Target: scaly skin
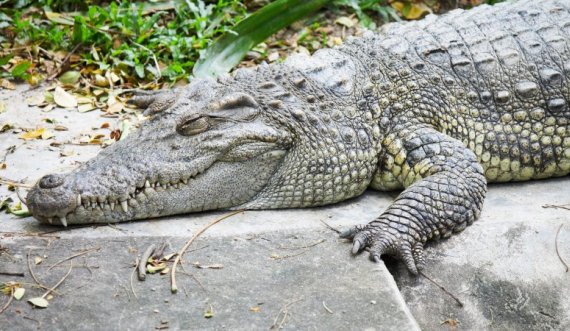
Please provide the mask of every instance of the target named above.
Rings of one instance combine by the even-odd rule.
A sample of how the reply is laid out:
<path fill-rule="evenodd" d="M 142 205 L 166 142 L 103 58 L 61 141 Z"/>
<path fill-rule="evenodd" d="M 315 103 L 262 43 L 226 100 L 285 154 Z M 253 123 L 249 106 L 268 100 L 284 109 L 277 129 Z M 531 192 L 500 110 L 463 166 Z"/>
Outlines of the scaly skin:
<path fill-rule="evenodd" d="M 569 94 L 570 50 L 570 4 L 560 1 L 522 2 L 479 7 L 467 12 L 459 10 L 440 17 L 431 16 L 419 22 L 386 25 L 379 34 L 368 34 L 337 48 L 319 51 L 314 56 L 293 56 L 284 63 L 238 71 L 233 77 L 195 81 L 183 90 L 145 94 L 132 98 L 133 103 L 145 109 L 150 118 L 140 129 L 68 175 L 45 175 L 28 195 L 28 205 L 37 220 L 62 224 L 115 222 L 216 209 L 262 209 L 322 206 L 360 195 L 367 187 L 380 190 L 405 189 L 389 208 L 370 224 L 353 228 L 341 236 L 352 239 L 354 254 L 369 246 L 371 259 L 378 261 L 383 253 L 398 256 L 414 274 L 424 267 L 423 246 L 428 240 L 447 237 L 471 224 L 480 214 L 488 182 L 517 181 L 567 175 L 570 171 Z"/>

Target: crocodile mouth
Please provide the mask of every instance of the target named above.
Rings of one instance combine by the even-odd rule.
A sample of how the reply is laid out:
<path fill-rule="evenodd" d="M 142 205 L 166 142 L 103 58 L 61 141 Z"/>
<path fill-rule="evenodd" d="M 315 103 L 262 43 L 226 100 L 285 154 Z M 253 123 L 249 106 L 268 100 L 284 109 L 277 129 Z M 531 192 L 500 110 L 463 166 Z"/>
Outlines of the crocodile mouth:
<path fill-rule="evenodd" d="M 181 176 L 177 181 L 165 182 L 148 178 L 139 181 L 138 185 L 134 185 L 127 191 L 130 192 L 119 197 L 113 194 L 103 195 L 95 195 L 87 193 L 76 193 L 74 199 L 67 199 L 68 204 L 62 208 L 42 208 L 33 191 L 27 196 L 28 203 L 35 218 L 42 222 L 62 225 L 66 227 L 70 224 L 93 223 L 110 223 L 143 218 L 165 216 L 169 214 L 162 211 L 168 206 L 168 202 L 154 208 L 155 212 L 141 214 L 141 209 L 149 209 L 144 206 L 159 196 L 164 196 L 162 200 L 167 202 L 168 196 L 190 189 L 192 184 L 207 168 L 190 175 Z M 37 184 L 34 190 L 43 190 Z"/>

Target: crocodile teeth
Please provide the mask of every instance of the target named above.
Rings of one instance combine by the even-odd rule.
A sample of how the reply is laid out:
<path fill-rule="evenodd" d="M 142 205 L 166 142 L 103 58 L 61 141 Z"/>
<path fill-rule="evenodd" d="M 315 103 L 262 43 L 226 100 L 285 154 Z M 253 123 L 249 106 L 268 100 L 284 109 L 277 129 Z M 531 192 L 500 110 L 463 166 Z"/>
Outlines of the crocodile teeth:
<path fill-rule="evenodd" d="M 186 179 L 182 179 L 182 182 L 185 184 L 189 183 L 188 182 L 188 180 Z"/>
<path fill-rule="evenodd" d="M 150 182 L 147 180 L 145 182 L 145 188 L 150 188 L 151 186 Z"/>
<path fill-rule="evenodd" d="M 67 221 L 65 216 L 61 216 L 60 219 L 61 224 L 65 227 L 67 227 Z"/>
<path fill-rule="evenodd" d="M 126 200 L 121 202 L 121 206 L 123 210 L 125 213 L 128 212 L 128 204 Z"/>
<path fill-rule="evenodd" d="M 49 217 L 51 218 L 47 218 L 47 221 L 50 223 L 48 224 L 53 224 L 53 218 Z"/>
<path fill-rule="evenodd" d="M 115 206 L 115 202 L 110 202 L 110 206 L 111 210 L 114 210 Z"/>
<path fill-rule="evenodd" d="M 82 200 L 81 199 L 81 195 L 78 194 L 77 197 L 77 204 L 78 206 L 81 205 Z"/>

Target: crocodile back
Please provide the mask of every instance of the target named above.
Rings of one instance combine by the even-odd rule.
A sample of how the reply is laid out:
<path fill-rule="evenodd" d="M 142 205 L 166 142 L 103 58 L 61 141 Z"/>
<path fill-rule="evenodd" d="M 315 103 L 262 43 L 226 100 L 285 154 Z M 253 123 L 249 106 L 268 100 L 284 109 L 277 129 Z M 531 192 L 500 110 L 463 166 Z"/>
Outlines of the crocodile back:
<path fill-rule="evenodd" d="M 470 11 L 456 10 L 440 17 L 432 16 L 418 22 L 390 24 L 382 29 L 381 33 L 355 42 L 369 44 L 367 58 L 374 54 L 371 75 L 376 78 L 380 99 L 395 126 L 404 121 L 422 121 L 459 140 L 476 153 L 489 181 L 523 180 L 565 175 L 570 171 L 570 109 L 568 105 L 570 98 L 569 84 L 570 76 L 570 3 L 566 1 L 521 1 L 516 3 L 491 6 L 481 6 Z"/>

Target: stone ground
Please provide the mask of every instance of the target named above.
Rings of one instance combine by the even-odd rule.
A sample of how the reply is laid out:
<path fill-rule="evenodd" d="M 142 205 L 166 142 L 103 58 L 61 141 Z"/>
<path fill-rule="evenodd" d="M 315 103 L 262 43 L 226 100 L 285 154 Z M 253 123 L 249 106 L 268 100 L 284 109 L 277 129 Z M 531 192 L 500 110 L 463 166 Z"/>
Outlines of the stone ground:
<path fill-rule="evenodd" d="M 225 220 L 211 228 L 191 246 L 177 275 L 180 291 L 171 295 L 168 275 L 148 275 L 144 283 L 132 276 L 134 262 L 150 244 L 167 243 L 167 252 L 177 251 L 201 227 L 226 213 L 212 212 L 106 226 L 62 229 L 38 224 L 31 217 L 23 219 L 4 213 L 0 215 L 0 272 L 12 271 L 25 272 L 25 278 L 0 275 L 0 282 L 19 281 L 27 290 L 23 299 L 12 303 L 0 316 L 0 330 L 56 329 L 60 330 L 219 329 L 322 329 L 423 330 L 515 330 L 570 329 L 570 273 L 566 272 L 556 253 L 555 237 L 560 225 L 564 224 L 558 237 L 559 255 L 570 261 L 570 210 L 549 208 L 542 206 L 570 204 L 570 181 L 569 177 L 528 183 L 491 185 L 481 219 L 463 233 L 427 247 L 428 266 L 425 273 L 452 293 L 465 305 L 462 309 L 445 293 L 425 278 L 411 277 L 398 262 L 388 261 L 388 265 L 371 263 L 364 255 L 352 259 L 349 253 L 350 246 L 320 221 L 339 229 L 371 220 L 389 205 L 395 193 L 367 192 L 360 198 L 325 208 L 273 211 L 247 211 Z M 16 145 L 14 152 L 6 155 L 7 168 L 0 171 L 0 178 L 32 183 L 46 173 L 66 171 L 95 155 L 101 147 L 69 144 L 78 141 L 81 133 L 110 133 L 109 129 L 92 130 L 107 121 L 114 130 L 120 118 L 103 118 L 98 111 L 80 114 L 75 111 L 56 109 L 46 114 L 26 104 L 26 98 L 42 92 L 21 86 L 15 91 L 0 90 L 0 102 L 6 103 L 6 112 L 0 114 L 0 125 L 9 122 L 16 128 L 0 134 L 0 152 Z M 86 250 L 90 252 L 73 259 L 73 269 L 44 309 L 33 308 L 26 300 L 46 292 L 35 287 L 27 265 L 28 255 L 35 275 L 42 284 L 52 288 L 68 271 L 70 260 L 48 269 L 57 262 Z M 55 137 L 45 140 L 23 141 L 14 130 L 41 126 L 55 133 Z M 0 197 L 15 195 L 0 184 Z M 64 125 L 70 131 L 53 131 L 55 125 Z M 0 310 L 9 297 L 0 296 Z M 44 123 L 44 118 L 55 119 L 57 124 Z M 217 268 L 197 268 L 196 263 Z M 54 141 L 63 142 L 62 146 L 50 146 Z M 33 263 L 36 257 L 43 258 L 40 264 Z M 204 317 L 211 310 L 213 317 Z"/>

